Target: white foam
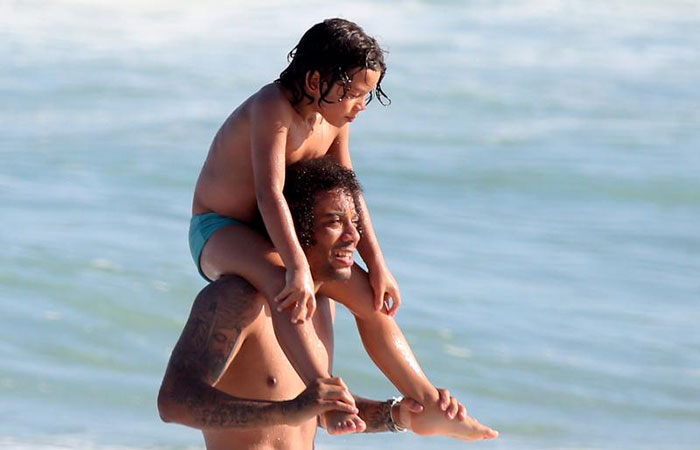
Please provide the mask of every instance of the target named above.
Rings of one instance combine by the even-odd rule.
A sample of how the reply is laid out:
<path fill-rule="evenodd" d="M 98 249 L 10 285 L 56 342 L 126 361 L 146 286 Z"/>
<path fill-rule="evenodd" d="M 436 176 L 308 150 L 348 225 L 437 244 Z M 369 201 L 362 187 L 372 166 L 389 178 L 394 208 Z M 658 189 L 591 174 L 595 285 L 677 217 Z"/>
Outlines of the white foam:
<path fill-rule="evenodd" d="M 108 259 L 104 258 L 96 258 L 90 261 L 90 266 L 95 269 L 109 271 L 118 271 L 122 269 L 121 265 L 118 264 Z"/>
<path fill-rule="evenodd" d="M 50 2 L 10 1 L 0 5 L 0 37 L 8 35 L 21 51 L 11 53 L 17 59 L 59 57 L 82 58 L 116 53 L 128 59 L 130 51 L 159 50 L 176 58 L 176 50 L 183 44 L 203 47 L 247 48 L 253 45 L 278 45 L 288 51 L 310 25 L 326 17 L 341 16 L 358 22 L 388 48 L 398 44 L 429 46 L 438 50 L 445 45 L 458 52 L 453 56 L 480 64 L 538 68 L 549 67 L 595 70 L 613 70 L 628 74 L 649 72 L 672 61 L 688 61 L 698 57 L 698 49 L 645 45 L 642 49 L 627 45 L 624 41 L 648 34 L 650 29 L 674 29 L 683 24 L 698 22 L 700 4 L 691 1 L 673 0 L 664 2 L 619 0 L 593 2 L 587 1 L 542 0 L 491 2 L 479 1 L 449 8 L 461 13 L 451 17 L 425 2 L 405 2 L 398 9 L 395 2 L 374 3 L 361 1 L 339 6 L 321 2 L 304 2 L 300 0 L 266 2 L 264 7 L 254 0 L 241 0 L 222 4 L 213 0 L 195 2 L 155 0 L 150 2 L 103 0 L 59 0 Z M 498 30 L 499 43 L 492 42 L 494 30 Z M 459 33 L 449 24 L 458 24 Z M 491 36 L 483 35 L 484 30 L 491 31 Z"/>
<path fill-rule="evenodd" d="M 56 311 L 49 310 L 45 310 L 43 313 L 43 318 L 47 321 L 58 321 L 62 319 L 62 314 Z"/>
<path fill-rule="evenodd" d="M 472 356 L 472 351 L 466 348 L 461 347 L 453 345 L 448 344 L 444 346 L 444 348 L 446 353 L 452 356 L 466 359 Z"/>
<path fill-rule="evenodd" d="M 24 44 L 42 45 L 48 43 L 55 45 L 62 42 L 80 43 L 84 51 L 106 51 L 116 47 L 158 48 L 171 44 L 196 39 L 214 43 L 223 38 L 229 44 L 238 40 L 262 39 L 266 42 L 284 37 L 291 46 L 310 25 L 326 17 L 341 16 L 357 21 L 369 29 L 372 25 L 386 22 L 376 17 L 390 17 L 391 7 L 374 6 L 369 2 L 360 2 L 339 7 L 320 2 L 315 4 L 301 1 L 267 1 L 264 6 L 253 0 L 238 1 L 225 4 L 211 0 L 194 2 L 153 0 L 149 2 L 101 0 L 92 1 L 72 0 L 61 0 L 47 3 L 42 3 L 11 1 L 0 6 L 0 30 L 20 38 Z"/>

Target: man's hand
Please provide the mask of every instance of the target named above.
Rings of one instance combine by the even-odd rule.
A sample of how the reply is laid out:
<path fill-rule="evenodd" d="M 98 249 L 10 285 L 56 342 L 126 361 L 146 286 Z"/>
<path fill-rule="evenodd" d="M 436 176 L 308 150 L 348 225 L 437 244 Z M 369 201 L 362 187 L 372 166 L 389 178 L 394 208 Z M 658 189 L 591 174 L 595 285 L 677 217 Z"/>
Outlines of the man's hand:
<path fill-rule="evenodd" d="M 404 398 L 395 408 L 392 412 L 392 416 L 399 427 L 404 428 L 411 429 L 411 420 L 413 415 L 423 412 L 423 406 L 412 398 Z M 451 396 L 449 390 L 438 388 L 439 398 L 438 402 L 441 410 L 444 411 L 448 419 L 453 420 L 457 417 L 461 420 L 467 419 L 467 411 L 464 405 L 459 402 L 456 398 Z"/>
<path fill-rule="evenodd" d="M 467 411 L 465 406 L 459 402 L 458 402 L 456 398 L 451 396 L 450 392 L 446 389 L 438 388 L 439 398 L 438 402 L 441 410 L 444 411 L 449 419 L 453 419 L 458 416 L 463 420 L 467 418 Z"/>
<path fill-rule="evenodd" d="M 423 410 L 423 406 L 415 400 L 411 398 L 404 398 L 394 409 L 391 413 L 395 424 L 399 427 L 405 429 L 411 429 L 411 420 L 412 414 L 420 414 Z M 395 410 L 398 409 L 398 412 Z"/>
<path fill-rule="evenodd" d="M 380 263 L 369 267 L 369 278 L 371 286 L 373 290 L 374 298 L 374 306 L 377 311 L 381 310 L 382 306 L 386 305 L 388 315 L 394 317 L 401 303 L 401 296 L 398 285 L 394 277 L 384 263 Z M 390 306 L 389 299 L 394 300 Z"/>
<path fill-rule="evenodd" d="M 316 302 L 314 294 L 314 285 L 309 268 L 305 267 L 300 269 L 286 271 L 286 284 L 283 290 L 275 297 L 274 301 L 278 303 L 277 310 L 281 311 L 294 305 L 294 309 L 291 315 L 291 323 L 300 323 L 311 318 L 316 308 Z"/>
<path fill-rule="evenodd" d="M 355 404 L 354 398 L 343 381 L 340 377 L 333 377 L 331 378 L 320 378 L 314 381 L 300 394 L 292 400 L 281 402 L 281 412 L 283 416 L 282 422 L 288 425 L 295 426 L 299 425 L 327 411 L 336 410 L 351 414 L 357 414 L 358 410 Z"/>

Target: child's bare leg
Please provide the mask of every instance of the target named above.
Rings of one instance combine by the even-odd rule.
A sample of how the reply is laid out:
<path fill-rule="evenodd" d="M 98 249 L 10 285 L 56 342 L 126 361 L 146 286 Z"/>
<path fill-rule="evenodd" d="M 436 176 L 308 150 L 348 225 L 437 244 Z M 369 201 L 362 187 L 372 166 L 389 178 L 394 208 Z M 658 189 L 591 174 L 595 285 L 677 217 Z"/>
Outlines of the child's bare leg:
<path fill-rule="evenodd" d="M 285 282 L 285 269 L 279 255 L 274 249 L 271 243 L 255 230 L 242 224 L 222 228 L 213 234 L 203 249 L 200 260 L 202 271 L 211 279 L 215 280 L 224 275 L 235 274 L 249 281 L 269 301 L 274 331 L 281 348 L 306 385 L 315 379 L 330 377 L 328 355 L 324 352 L 317 351 L 321 343 L 310 320 L 295 324 L 291 323 L 291 308 L 279 313 L 272 299 L 283 289 Z M 325 423 L 329 425 L 327 431 L 331 434 L 340 434 L 365 430 L 366 425 L 359 416 L 337 411 L 331 411 L 324 414 Z"/>
<path fill-rule="evenodd" d="M 356 264 L 349 281 L 343 282 L 326 283 L 320 288 L 322 293 L 342 303 L 352 311 L 355 317 L 359 332 L 366 350 L 374 362 L 403 395 L 413 398 L 424 406 L 424 411 L 412 419 L 412 429 L 419 434 L 438 434 L 465 440 L 478 440 L 496 437 L 497 433 L 470 417 L 463 419 L 448 419 L 438 404 L 439 396 L 437 390 L 426 377 L 405 338 L 394 319 L 384 312 L 374 310 L 372 299 L 372 292 L 367 273 Z"/>

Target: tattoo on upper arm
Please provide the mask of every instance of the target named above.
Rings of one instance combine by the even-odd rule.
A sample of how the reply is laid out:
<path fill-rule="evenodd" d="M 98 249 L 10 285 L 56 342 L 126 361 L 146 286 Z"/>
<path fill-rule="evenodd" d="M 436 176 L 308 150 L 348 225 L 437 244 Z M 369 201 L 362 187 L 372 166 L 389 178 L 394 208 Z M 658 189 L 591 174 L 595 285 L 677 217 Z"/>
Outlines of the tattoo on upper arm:
<path fill-rule="evenodd" d="M 171 357 L 170 363 L 172 368 L 181 374 L 198 378 L 212 385 L 221 377 L 237 347 L 241 344 L 240 339 L 243 329 L 253 321 L 260 310 L 255 307 L 258 302 L 253 287 L 240 277 L 227 277 L 216 281 L 203 289 L 195 300 L 187 323 Z"/>
<path fill-rule="evenodd" d="M 170 373 L 167 394 L 173 402 L 185 407 L 196 426 L 206 428 L 221 428 L 259 426 L 267 424 L 272 419 L 267 409 L 271 402 L 240 399 L 231 396 L 213 387 L 216 382 L 222 376 L 235 353 L 242 344 L 243 331 L 255 320 L 263 305 L 254 288 L 242 278 L 231 276 L 216 281 L 203 289 L 195 301 L 187 323 L 171 357 L 168 369 Z"/>

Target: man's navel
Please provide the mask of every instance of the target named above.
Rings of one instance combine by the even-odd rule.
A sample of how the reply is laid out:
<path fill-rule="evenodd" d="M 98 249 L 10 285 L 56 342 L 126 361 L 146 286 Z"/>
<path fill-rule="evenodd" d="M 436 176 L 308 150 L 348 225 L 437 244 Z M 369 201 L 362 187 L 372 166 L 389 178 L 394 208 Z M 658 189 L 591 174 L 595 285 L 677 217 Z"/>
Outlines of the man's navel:
<path fill-rule="evenodd" d="M 276 386 L 278 381 L 277 382 L 277 378 L 273 375 L 268 375 L 266 381 L 268 387 L 272 388 Z"/>

